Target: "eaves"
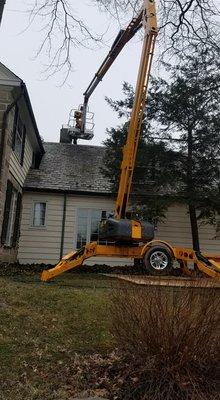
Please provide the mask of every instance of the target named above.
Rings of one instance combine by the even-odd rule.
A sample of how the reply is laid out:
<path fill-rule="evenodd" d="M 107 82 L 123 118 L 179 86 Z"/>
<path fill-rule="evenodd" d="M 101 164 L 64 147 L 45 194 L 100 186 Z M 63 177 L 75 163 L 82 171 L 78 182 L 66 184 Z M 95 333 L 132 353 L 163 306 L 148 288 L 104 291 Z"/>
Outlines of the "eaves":
<path fill-rule="evenodd" d="M 85 191 L 73 190 L 67 189 L 69 190 L 59 189 L 53 189 L 28 187 L 24 187 L 24 192 L 32 192 L 51 193 L 66 194 L 83 195 L 94 196 L 107 197 L 111 197 L 113 198 L 117 195 L 111 192 L 103 192 Z"/>

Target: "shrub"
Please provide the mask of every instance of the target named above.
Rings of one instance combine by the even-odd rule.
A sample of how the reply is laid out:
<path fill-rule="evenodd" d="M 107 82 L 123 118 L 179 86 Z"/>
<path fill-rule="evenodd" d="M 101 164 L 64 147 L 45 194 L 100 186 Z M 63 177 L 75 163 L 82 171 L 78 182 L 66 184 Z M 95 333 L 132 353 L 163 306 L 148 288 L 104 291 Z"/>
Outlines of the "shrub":
<path fill-rule="evenodd" d="M 120 379 L 118 380 L 120 388 L 120 395 L 114 398 L 130 400 L 211 400 L 219 398 L 217 388 L 218 370 L 220 363 L 220 333 L 219 325 L 220 319 L 218 289 L 211 288 L 175 288 L 124 286 L 113 292 L 111 311 L 112 317 L 112 332 L 120 353 Z"/>

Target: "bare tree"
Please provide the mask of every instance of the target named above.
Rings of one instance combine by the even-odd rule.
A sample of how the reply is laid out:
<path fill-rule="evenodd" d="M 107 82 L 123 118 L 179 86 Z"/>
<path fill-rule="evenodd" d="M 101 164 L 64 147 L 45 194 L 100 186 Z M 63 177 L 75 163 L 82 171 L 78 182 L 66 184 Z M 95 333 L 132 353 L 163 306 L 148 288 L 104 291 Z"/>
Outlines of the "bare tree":
<path fill-rule="evenodd" d="M 166 50 L 172 50 L 178 54 L 181 52 L 186 50 L 189 46 L 197 44 L 198 45 L 215 47 L 218 46 L 219 26 L 220 9 L 217 6 L 218 0 L 160 0 L 160 28 L 161 34 L 167 47 Z"/>
<path fill-rule="evenodd" d="M 29 27 L 40 20 L 42 24 L 41 30 L 43 35 L 38 49 L 36 53 L 36 58 L 43 52 L 47 54 L 49 60 L 44 72 L 46 72 L 48 76 L 50 76 L 62 70 L 64 70 L 66 80 L 72 68 L 74 58 L 72 52 L 73 49 L 80 46 L 86 47 L 103 42 L 102 41 L 102 36 L 95 33 L 86 24 L 83 19 L 77 17 L 72 7 L 72 3 L 67 0 L 34 0 L 34 4 L 31 5 L 28 11 L 29 15 Z"/>
<path fill-rule="evenodd" d="M 219 0 L 157 0 L 158 15 L 161 47 L 161 52 L 164 56 L 165 53 L 179 55 L 186 51 L 193 45 L 197 44 L 200 46 L 219 46 L 220 22 L 220 4 Z M 104 10 L 119 20 L 125 15 L 137 12 L 144 0 L 93 0 L 97 2 L 101 10 Z"/>
<path fill-rule="evenodd" d="M 169 57 L 172 55 L 179 56 L 190 51 L 191 45 L 219 47 L 220 23 L 220 13 L 219 0 L 157 0 L 160 33 L 159 37 L 161 50 L 160 55 Z M 91 27 L 88 27 L 83 20 L 76 17 L 76 12 L 72 9 L 73 5 L 77 6 L 77 2 L 73 0 L 31 0 L 35 1 L 30 10 L 30 24 L 34 22 L 36 18 L 41 18 L 43 22 L 43 28 L 44 36 L 37 53 L 37 56 L 45 50 L 49 57 L 47 69 L 48 74 L 53 74 L 58 71 L 66 69 L 66 78 L 71 69 L 74 58 L 72 56 L 72 49 L 77 46 L 88 46 L 95 43 L 99 43 L 103 40 L 100 35 L 93 33 Z M 141 8 L 143 0 L 90 0 L 92 4 L 98 6 L 100 10 L 106 12 L 122 24 Z"/>

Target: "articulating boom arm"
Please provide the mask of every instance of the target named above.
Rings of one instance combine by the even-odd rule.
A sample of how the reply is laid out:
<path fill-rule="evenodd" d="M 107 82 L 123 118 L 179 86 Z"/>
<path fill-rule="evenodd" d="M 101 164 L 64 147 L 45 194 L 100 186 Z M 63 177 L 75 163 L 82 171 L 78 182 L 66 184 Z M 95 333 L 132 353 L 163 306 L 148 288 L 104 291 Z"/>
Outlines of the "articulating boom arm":
<path fill-rule="evenodd" d="M 111 66 L 126 44 L 128 42 L 129 42 L 136 33 L 142 26 L 143 12 L 144 14 L 145 7 L 142 7 L 138 15 L 132 19 L 128 26 L 124 29 L 119 32 L 108 54 L 101 65 L 99 69 L 90 83 L 88 87 L 84 93 L 84 100 L 82 114 L 82 123 L 81 130 L 83 133 L 85 129 L 86 119 L 86 115 L 88 103 L 90 97 Z M 150 3 L 150 0 L 147 1 Z"/>

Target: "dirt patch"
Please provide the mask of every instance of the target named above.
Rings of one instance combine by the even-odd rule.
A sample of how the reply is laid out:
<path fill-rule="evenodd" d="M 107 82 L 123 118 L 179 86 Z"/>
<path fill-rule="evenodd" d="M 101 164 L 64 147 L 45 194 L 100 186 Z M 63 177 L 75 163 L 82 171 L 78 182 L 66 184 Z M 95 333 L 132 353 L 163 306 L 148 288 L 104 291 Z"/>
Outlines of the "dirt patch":
<path fill-rule="evenodd" d="M 204 288 L 209 287 L 220 288 L 220 281 L 212 279 L 206 278 L 192 278 L 180 277 L 178 278 L 173 276 L 165 277 L 157 277 L 142 275 L 139 276 L 135 275 L 131 275 L 111 274 L 111 278 L 116 278 L 124 281 L 139 285 L 151 286 L 155 286 L 178 287 L 194 287 L 198 288 L 199 287 Z"/>

